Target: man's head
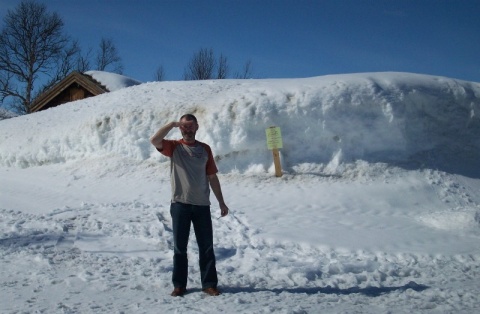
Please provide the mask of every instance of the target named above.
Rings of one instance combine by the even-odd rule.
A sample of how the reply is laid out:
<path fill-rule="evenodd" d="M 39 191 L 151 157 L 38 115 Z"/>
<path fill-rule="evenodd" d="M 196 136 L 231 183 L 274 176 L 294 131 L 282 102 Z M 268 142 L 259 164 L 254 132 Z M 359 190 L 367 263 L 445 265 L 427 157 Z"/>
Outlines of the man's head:
<path fill-rule="evenodd" d="M 195 116 L 191 114 L 184 114 L 180 119 L 180 128 L 184 141 L 188 143 L 192 143 L 195 142 L 195 135 L 198 128 L 199 127 Z"/>

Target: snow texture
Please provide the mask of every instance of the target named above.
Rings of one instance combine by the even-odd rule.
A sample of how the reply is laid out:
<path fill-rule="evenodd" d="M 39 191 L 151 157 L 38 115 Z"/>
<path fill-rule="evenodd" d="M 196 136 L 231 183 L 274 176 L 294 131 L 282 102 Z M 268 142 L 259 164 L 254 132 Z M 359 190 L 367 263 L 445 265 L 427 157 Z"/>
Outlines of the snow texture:
<path fill-rule="evenodd" d="M 405 73 L 368 73 L 326 76 L 301 79 L 231 80 L 144 83 L 126 88 L 113 89 L 125 83 L 122 77 L 102 72 L 102 80 L 112 92 L 32 114 L 0 121 L 0 313 L 315 313 L 475 313 L 480 307 L 480 162 L 480 84 L 442 77 Z M 212 198 L 212 215 L 221 297 L 206 297 L 200 290 L 198 251 L 193 234 L 189 244 L 189 292 L 184 298 L 171 298 L 172 236 L 170 212 L 169 160 L 155 150 L 148 139 L 162 126 L 186 113 L 195 113 L 201 125 L 196 138 L 212 146 L 225 199 L 232 212 L 219 220 L 219 208 Z M 275 177 L 272 156 L 266 145 L 265 128 L 279 126 L 284 140 L 281 155 L 283 177 Z M 167 138 L 181 137 L 175 128 Z"/>
<path fill-rule="evenodd" d="M 89 75 L 98 82 L 106 87 L 110 92 L 119 90 L 120 89 L 137 85 L 141 84 L 142 82 L 119 74 L 101 71 L 88 71 L 84 73 Z"/>

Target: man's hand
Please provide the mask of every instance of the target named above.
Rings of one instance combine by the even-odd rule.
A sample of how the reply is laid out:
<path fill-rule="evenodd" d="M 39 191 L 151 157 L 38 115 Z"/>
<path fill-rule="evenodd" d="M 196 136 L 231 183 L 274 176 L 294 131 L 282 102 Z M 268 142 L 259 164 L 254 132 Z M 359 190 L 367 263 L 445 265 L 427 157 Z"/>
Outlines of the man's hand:
<path fill-rule="evenodd" d="M 229 212 L 229 208 L 227 207 L 225 203 L 221 203 L 220 205 L 219 203 L 221 212 L 221 217 L 223 217 L 227 216 Z"/>
<path fill-rule="evenodd" d="M 210 183 L 210 186 L 219 203 L 219 205 L 221 213 L 221 217 L 227 216 L 229 212 L 229 208 L 226 205 L 224 201 L 220 184 L 219 180 L 216 174 L 208 175 L 208 179 Z"/>

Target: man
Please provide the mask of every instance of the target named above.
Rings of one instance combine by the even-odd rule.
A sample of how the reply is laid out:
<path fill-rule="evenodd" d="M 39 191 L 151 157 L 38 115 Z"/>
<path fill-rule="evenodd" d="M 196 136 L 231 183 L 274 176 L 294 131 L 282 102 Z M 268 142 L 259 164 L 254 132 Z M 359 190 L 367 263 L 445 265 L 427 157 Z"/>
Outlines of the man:
<path fill-rule="evenodd" d="M 180 118 L 180 122 L 171 122 L 162 127 L 149 139 L 159 152 L 171 159 L 171 175 L 172 197 L 170 211 L 172 219 L 174 243 L 174 263 L 172 279 L 174 289 L 171 296 L 183 296 L 186 292 L 188 270 L 187 247 L 191 224 L 193 223 L 194 230 L 199 250 L 199 261 L 201 274 L 202 290 L 209 295 L 216 296 L 220 294 L 217 288 L 218 283 L 213 245 L 213 236 L 209 196 L 211 187 L 219 203 L 222 218 L 230 212 L 224 201 L 219 180 L 216 174 L 218 171 L 210 147 L 206 144 L 196 140 L 195 136 L 199 127 L 196 117 L 190 114 L 186 114 Z M 183 137 L 179 140 L 165 140 L 165 136 L 173 129 L 178 127 Z"/>

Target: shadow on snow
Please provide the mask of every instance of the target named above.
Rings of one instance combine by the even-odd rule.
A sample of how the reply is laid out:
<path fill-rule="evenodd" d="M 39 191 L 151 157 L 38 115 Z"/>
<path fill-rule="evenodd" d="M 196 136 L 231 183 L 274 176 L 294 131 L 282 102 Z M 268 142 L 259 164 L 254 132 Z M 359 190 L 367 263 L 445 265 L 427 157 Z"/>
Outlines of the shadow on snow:
<path fill-rule="evenodd" d="M 325 287 L 314 287 L 304 288 L 300 287 L 294 288 L 276 288 L 272 289 L 264 288 L 238 287 L 226 287 L 222 289 L 224 293 L 229 293 L 233 294 L 242 293 L 265 292 L 272 292 L 278 294 L 284 293 L 303 294 L 311 295 L 316 294 L 335 294 L 339 295 L 362 294 L 371 297 L 377 297 L 387 293 L 396 292 L 402 292 L 411 289 L 417 292 L 423 291 L 429 288 L 428 286 L 420 284 L 410 281 L 409 283 L 403 286 L 393 287 L 369 287 L 363 288 L 357 287 L 353 287 L 345 289 L 335 288 L 329 286 Z"/>

